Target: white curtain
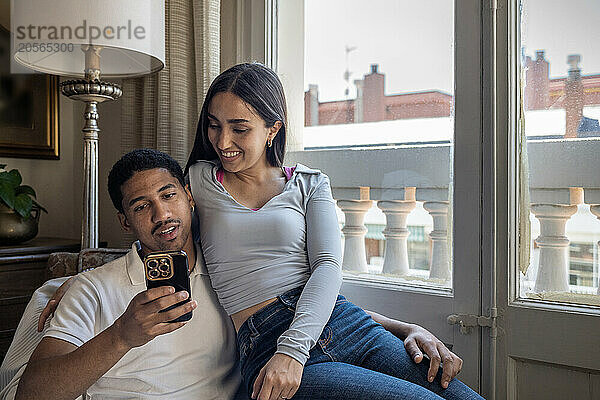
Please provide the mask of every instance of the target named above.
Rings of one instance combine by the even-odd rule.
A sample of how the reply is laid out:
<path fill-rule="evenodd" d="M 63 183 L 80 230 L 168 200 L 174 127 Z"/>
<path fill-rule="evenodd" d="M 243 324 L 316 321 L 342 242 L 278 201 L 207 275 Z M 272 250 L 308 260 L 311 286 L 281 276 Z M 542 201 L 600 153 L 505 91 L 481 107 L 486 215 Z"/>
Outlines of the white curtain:
<path fill-rule="evenodd" d="M 168 153 L 184 166 L 193 144 L 197 122 L 204 96 L 211 82 L 219 74 L 220 42 L 220 0 L 166 0 L 166 66 L 161 72 L 150 76 L 123 81 L 121 150 L 124 153 L 136 148 L 144 147 L 157 149 Z"/>
<path fill-rule="evenodd" d="M 520 97 L 519 122 L 518 138 L 519 186 L 519 234 L 518 239 L 519 257 L 518 261 L 519 269 L 525 275 L 530 265 L 531 243 L 530 208 L 529 166 L 527 147 L 527 138 L 525 132 L 524 103 L 524 71 L 522 68 L 520 76 Z"/>
<path fill-rule="evenodd" d="M 137 148 L 151 148 L 167 152 L 184 167 L 193 144 L 197 123 L 205 94 L 211 82 L 220 73 L 220 0 L 166 0 L 165 6 L 166 10 L 166 67 L 157 74 L 123 81 L 121 141 L 121 154 Z M 110 246 L 128 248 L 134 239 L 132 235 L 124 233 L 118 242 Z"/>

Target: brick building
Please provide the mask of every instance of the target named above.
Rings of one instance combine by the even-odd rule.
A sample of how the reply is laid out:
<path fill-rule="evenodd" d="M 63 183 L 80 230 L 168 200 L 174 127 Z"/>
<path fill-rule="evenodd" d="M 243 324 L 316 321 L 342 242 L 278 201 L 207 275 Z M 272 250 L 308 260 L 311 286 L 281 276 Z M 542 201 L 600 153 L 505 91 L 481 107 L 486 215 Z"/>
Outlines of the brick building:
<path fill-rule="evenodd" d="M 579 64 L 581 60 L 580 55 L 569 55 L 567 61 L 569 65 L 568 77 L 549 79 L 549 63 L 545 58 L 544 50 L 537 50 L 535 60 L 528 55 L 525 60 L 525 73 L 524 104 L 525 110 L 565 109 L 565 137 L 576 137 L 586 135 L 592 132 L 597 132 L 598 121 L 584 116 L 584 106 L 600 106 L 600 74 L 583 76 Z"/>
<path fill-rule="evenodd" d="M 318 102 L 318 86 L 310 85 L 308 90 L 305 94 L 305 126 L 340 124 L 416 118 L 446 117 L 452 115 L 453 97 L 440 91 L 430 91 L 391 95 L 385 95 L 385 75 L 379 72 L 377 64 L 372 64 L 370 73 L 365 75 L 363 79 L 353 81 L 357 88 L 357 97 L 353 99 L 337 101 L 323 102 Z"/>
<path fill-rule="evenodd" d="M 354 80 L 357 90 L 357 97 L 352 99 L 319 103 L 317 85 L 309 85 L 309 89 L 305 94 L 305 126 L 345 124 L 391 120 L 425 118 L 448 117 L 452 115 L 453 96 L 440 91 L 431 91 L 386 95 L 384 90 L 385 84 L 385 75 L 379 72 L 378 64 L 372 64 L 370 73 L 361 80 Z M 584 107 L 600 106 L 600 74 L 583 76 L 579 64 L 582 58 L 578 55 L 570 55 L 567 61 L 569 68 L 567 77 L 549 79 L 549 63 L 545 58 L 545 51 L 537 50 L 534 60 L 529 55 L 525 59 L 525 72 L 524 105 L 525 111 L 564 109 L 564 137 L 595 136 L 600 135 L 600 125 L 597 119 L 585 117 Z"/>

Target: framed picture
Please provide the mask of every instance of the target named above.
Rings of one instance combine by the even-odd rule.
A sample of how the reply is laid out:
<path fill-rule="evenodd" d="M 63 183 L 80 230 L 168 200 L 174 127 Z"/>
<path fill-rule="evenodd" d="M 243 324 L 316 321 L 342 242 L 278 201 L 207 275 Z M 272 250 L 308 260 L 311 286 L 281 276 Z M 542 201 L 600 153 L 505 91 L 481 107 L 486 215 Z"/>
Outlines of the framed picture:
<path fill-rule="evenodd" d="M 0 157 L 59 159 L 59 100 L 58 77 L 46 75 L 32 74 L 10 74 L 10 32 L 0 25 Z"/>

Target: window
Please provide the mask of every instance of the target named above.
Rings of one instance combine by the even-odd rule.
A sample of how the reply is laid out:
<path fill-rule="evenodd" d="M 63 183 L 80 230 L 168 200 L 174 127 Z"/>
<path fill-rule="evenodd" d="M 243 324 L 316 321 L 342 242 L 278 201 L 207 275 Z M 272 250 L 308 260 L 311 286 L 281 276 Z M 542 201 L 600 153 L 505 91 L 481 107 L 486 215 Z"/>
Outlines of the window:
<path fill-rule="evenodd" d="M 451 201 L 454 129 L 454 2 L 449 0 L 421 2 L 400 2 L 393 0 L 380 0 L 368 3 L 355 0 L 304 0 L 304 118 L 299 150 L 291 155 L 292 159 L 323 170 L 331 177 L 344 243 L 344 272 L 346 278 L 451 288 L 451 242 L 452 222 Z"/>
<path fill-rule="evenodd" d="M 526 139 L 521 142 L 522 153 L 528 156 L 521 160 L 521 167 L 528 171 L 521 183 L 521 208 L 530 211 L 531 240 L 529 245 L 530 259 L 521 263 L 519 294 L 524 298 L 599 305 L 597 252 L 600 235 L 600 200 L 599 192 L 598 155 L 600 148 L 600 48 L 594 38 L 600 35 L 597 19 L 600 14 L 600 3 L 582 0 L 562 1 L 523 0 L 521 21 L 522 117 L 521 133 Z M 522 234 L 527 234 L 527 226 L 522 224 Z"/>

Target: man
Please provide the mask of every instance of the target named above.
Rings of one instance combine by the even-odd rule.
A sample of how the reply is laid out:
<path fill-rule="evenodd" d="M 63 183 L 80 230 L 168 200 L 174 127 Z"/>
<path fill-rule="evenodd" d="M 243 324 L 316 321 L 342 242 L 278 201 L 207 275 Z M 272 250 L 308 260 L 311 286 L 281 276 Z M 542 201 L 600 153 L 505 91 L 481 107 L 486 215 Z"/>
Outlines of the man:
<path fill-rule="evenodd" d="M 128 154 L 116 163 L 109 176 L 109 190 L 122 227 L 140 240 L 126 256 L 95 270 L 80 274 L 62 300 L 42 340 L 34 352 L 19 384 L 16 399 L 74 399 L 86 390 L 92 398 L 133 398 L 212 399 L 232 398 L 237 390 L 240 378 L 237 371 L 235 333 L 228 318 L 218 303 L 199 253 L 195 247 L 191 234 L 192 198 L 184 183 L 181 167 L 167 155 L 152 150 L 140 150 Z M 164 287 L 146 290 L 142 257 L 151 251 L 182 250 L 188 254 L 192 296 L 193 300 L 168 312 L 160 311 L 187 298 L 187 292 L 173 293 L 173 288 Z M 189 322 L 167 322 L 193 310 L 194 316 Z"/>
<path fill-rule="evenodd" d="M 153 150 L 136 150 L 124 156 L 114 165 L 109 176 L 109 191 L 122 228 L 134 234 L 138 240 L 126 256 L 95 270 L 80 274 L 64 296 L 42 340 L 34 352 L 20 382 L 16 399 L 74 399 L 85 391 L 93 398 L 112 398 L 229 399 L 234 397 L 240 381 L 236 360 L 235 332 L 230 320 L 218 303 L 209 281 L 199 248 L 194 244 L 191 232 L 191 221 L 194 204 L 179 165 L 167 155 Z M 174 293 L 167 288 L 146 289 L 142 259 L 148 252 L 181 249 L 188 253 L 192 301 L 164 313 L 158 312 L 188 297 L 184 292 Z M 426 330 L 372 313 L 373 318 L 395 334 L 404 338 L 407 349 L 417 363 L 423 358 L 419 345 L 432 359 L 429 375 L 436 376 L 440 360 L 444 361 L 443 386 L 459 372 L 462 361 Z M 193 309 L 193 318 L 185 324 L 169 322 Z"/>

